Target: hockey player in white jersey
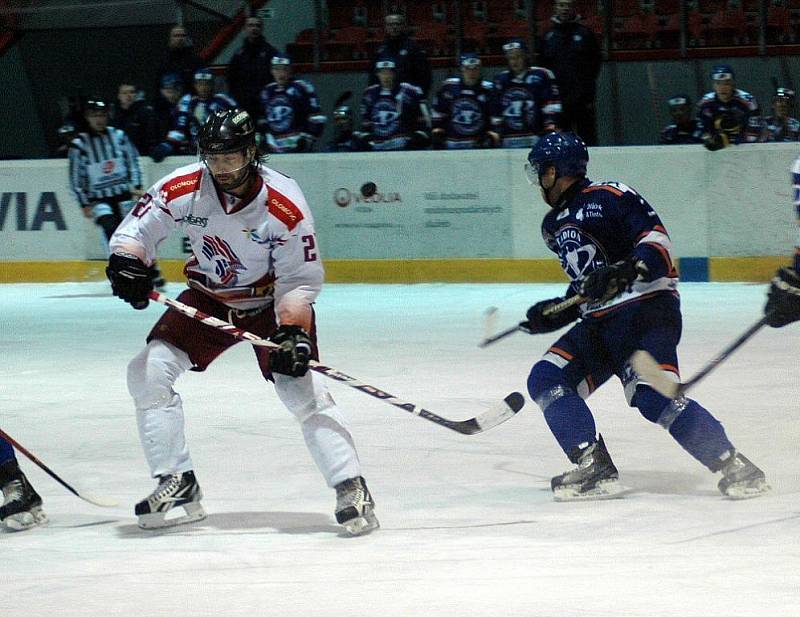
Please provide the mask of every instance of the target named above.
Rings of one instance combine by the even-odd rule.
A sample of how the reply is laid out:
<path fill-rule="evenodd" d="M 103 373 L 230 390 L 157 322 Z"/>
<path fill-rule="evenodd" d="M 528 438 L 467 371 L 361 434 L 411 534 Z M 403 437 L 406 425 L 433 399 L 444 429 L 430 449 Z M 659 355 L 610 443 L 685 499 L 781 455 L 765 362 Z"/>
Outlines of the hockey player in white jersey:
<path fill-rule="evenodd" d="M 281 349 L 253 348 L 263 376 L 274 383 L 279 398 L 299 421 L 308 449 L 329 486 L 337 490 L 336 519 L 352 535 L 364 534 L 379 526 L 351 436 L 320 375 L 308 371 L 309 359 L 318 359 L 313 304 L 323 281 L 324 272 L 319 255 L 311 212 L 296 181 L 261 164 L 256 154 L 254 124 L 248 113 L 237 109 L 218 112 L 208 119 L 199 136 L 200 162 L 178 169 L 152 186 L 113 235 L 107 272 L 115 294 L 138 310 L 147 307 L 152 284 L 147 274 L 160 242 L 175 229 L 188 236 L 193 254 L 184 266 L 189 288 L 181 293 L 178 300 L 279 344 Z M 140 438 L 157 488 L 134 508 L 141 528 L 169 526 L 203 519 L 202 496 L 184 435 L 184 417 L 180 395 L 173 390 L 174 381 L 186 370 L 202 371 L 237 339 L 171 310 L 166 312 L 150 332 L 146 347 L 128 364 L 128 388 L 135 402 Z M 182 505 L 186 515 L 167 519 L 170 509 Z"/>

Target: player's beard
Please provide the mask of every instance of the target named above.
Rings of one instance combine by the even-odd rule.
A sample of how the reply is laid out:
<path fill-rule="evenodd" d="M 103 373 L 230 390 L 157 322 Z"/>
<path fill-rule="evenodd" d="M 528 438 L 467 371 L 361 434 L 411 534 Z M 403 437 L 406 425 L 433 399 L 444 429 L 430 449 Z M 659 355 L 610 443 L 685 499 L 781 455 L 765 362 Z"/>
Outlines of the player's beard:
<path fill-rule="evenodd" d="M 224 192 L 230 192 L 245 185 L 250 174 L 250 163 L 248 162 L 244 167 L 230 172 L 221 173 L 213 175 L 215 181 Z"/>

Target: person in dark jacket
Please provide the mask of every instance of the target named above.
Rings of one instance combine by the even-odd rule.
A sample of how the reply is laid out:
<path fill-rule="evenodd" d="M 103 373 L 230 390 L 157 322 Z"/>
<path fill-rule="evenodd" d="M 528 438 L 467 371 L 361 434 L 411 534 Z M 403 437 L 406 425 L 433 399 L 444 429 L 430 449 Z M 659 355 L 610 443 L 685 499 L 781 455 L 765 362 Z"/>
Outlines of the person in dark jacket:
<path fill-rule="evenodd" d="M 581 18 L 575 11 L 574 0 L 555 0 L 555 15 L 551 18 L 553 25 L 542 37 L 539 49 L 539 65 L 552 70 L 556 77 L 561 97 L 562 107 L 561 128 L 576 132 L 588 146 L 597 145 L 595 103 L 596 84 L 602 61 L 601 50 L 595 34 L 580 22 Z"/>
<path fill-rule="evenodd" d="M 183 94 L 190 93 L 193 81 L 193 76 L 197 69 L 201 68 L 205 65 L 195 51 L 193 43 L 190 38 L 186 29 L 179 24 L 170 29 L 167 52 L 159 67 L 155 83 L 154 92 L 160 89 L 162 76 L 169 74 L 179 74 L 184 89 Z"/>
<path fill-rule="evenodd" d="M 263 20 L 258 17 L 248 17 L 244 25 L 245 39 L 242 46 L 233 56 L 230 60 L 226 76 L 230 94 L 238 102 L 240 107 L 245 109 L 255 121 L 261 116 L 260 93 L 266 84 L 272 81 L 270 73 L 271 59 L 280 54 L 279 50 L 268 42 L 263 35 Z"/>
<path fill-rule="evenodd" d="M 157 141 L 158 137 L 155 133 L 155 121 L 153 109 L 144 99 L 144 93 L 140 91 L 135 84 L 130 81 L 122 81 L 118 87 L 116 103 L 110 108 L 109 122 L 113 126 L 124 131 L 130 140 L 141 154 L 147 154 Z"/>
<path fill-rule="evenodd" d="M 430 64 L 426 53 L 408 33 L 405 26 L 405 19 L 402 14 L 392 13 L 385 16 L 385 25 L 386 37 L 378 49 L 371 62 L 372 71 L 370 75 L 370 85 L 379 84 L 377 73 L 374 69 L 379 58 L 393 58 L 397 64 L 397 77 L 398 83 L 408 83 L 418 87 L 423 91 L 423 95 L 427 97 L 432 81 L 432 74 Z"/>

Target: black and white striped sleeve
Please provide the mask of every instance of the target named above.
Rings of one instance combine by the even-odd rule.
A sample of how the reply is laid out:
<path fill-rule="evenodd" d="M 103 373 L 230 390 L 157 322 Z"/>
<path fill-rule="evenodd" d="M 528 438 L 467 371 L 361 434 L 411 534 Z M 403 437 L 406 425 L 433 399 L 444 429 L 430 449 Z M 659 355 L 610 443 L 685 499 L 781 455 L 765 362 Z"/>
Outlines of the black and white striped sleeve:
<path fill-rule="evenodd" d="M 69 167 L 69 176 L 70 188 L 75 196 L 80 206 L 84 207 L 89 205 L 89 200 L 86 188 L 87 177 L 86 168 L 86 156 L 83 143 L 79 137 L 72 141 L 68 151 Z"/>

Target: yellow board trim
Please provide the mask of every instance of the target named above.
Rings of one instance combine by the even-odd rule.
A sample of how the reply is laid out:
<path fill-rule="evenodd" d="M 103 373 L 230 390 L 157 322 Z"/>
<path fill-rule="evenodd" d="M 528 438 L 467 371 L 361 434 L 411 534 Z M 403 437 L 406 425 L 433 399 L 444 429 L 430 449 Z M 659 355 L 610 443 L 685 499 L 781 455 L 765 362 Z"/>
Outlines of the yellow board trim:
<path fill-rule="evenodd" d="M 326 260 L 326 282 L 335 283 L 347 283 L 402 284 L 436 282 L 465 283 L 511 283 L 568 282 L 556 259 L 440 259 L 396 260 Z M 2 262 L 0 269 L 0 283 L 34 283 L 100 281 L 105 279 L 105 261 L 12 262 Z M 709 277 L 711 281 L 730 282 L 768 282 L 778 267 L 789 263 L 790 257 L 709 257 Z M 161 260 L 158 264 L 167 281 L 184 281 L 182 260 Z"/>
<path fill-rule="evenodd" d="M 767 282 L 773 277 L 776 270 L 780 267 L 789 264 L 791 260 L 790 256 L 783 257 L 765 256 L 753 256 L 749 257 L 709 257 L 709 280 L 716 282 L 757 282 L 762 283 Z"/>

